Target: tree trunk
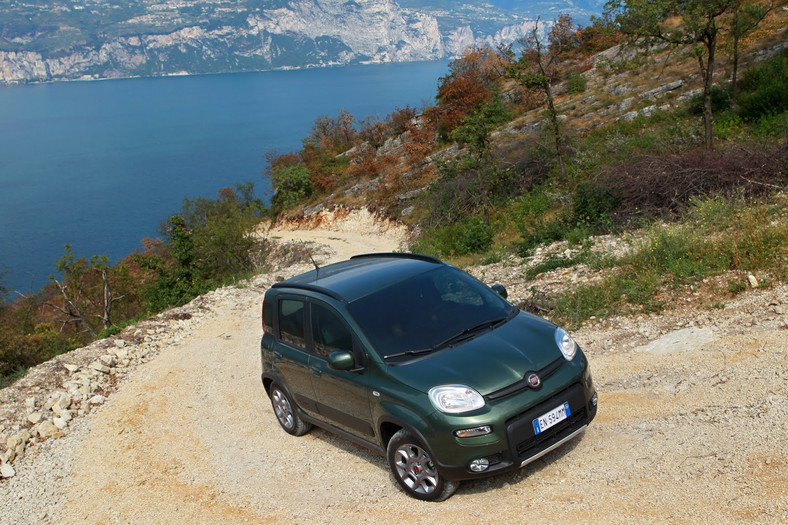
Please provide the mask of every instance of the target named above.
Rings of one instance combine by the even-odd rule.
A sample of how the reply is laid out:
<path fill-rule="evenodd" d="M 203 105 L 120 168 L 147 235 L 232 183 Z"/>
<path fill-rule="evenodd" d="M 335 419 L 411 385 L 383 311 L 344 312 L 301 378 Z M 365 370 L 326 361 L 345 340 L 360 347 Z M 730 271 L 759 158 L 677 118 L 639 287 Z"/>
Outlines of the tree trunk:
<path fill-rule="evenodd" d="M 737 76 L 739 57 L 739 41 L 740 37 L 739 30 L 739 10 L 737 9 L 734 14 L 732 25 L 733 29 L 733 58 L 731 82 L 731 91 L 732 97 L 735 101 L 737 94 Z"/>
<path fill-rule="evenodd" d="M 566 180 L 567 176 L 563 153 L 563 143 L 557 111 L 555 108 L 549 81 L 548 82 L 545 89 L 548 102 L 548 111 L 553 131 L 554 144 L 561 172 L 562 180 Z"/>
<path fill-rule="evenodd" d="M 715 62 L 716 40 L 717 36 L 716 29 L 710 29 L 705 41 L 707 56 L 705 68 L 703 62 L 703 56 L 698 57 L 704 82 L 704 117 L 705 139 L 705 147 L 708 151 L 713 149 L 713 120 L 712 99 L 713 75 Z"/>
<path fill-rule="evenodd" d="M 536 29 L 534 29 L 534 38 L 536 43 L 538 67 L 544 80 L 543 87 L 547 99 L 548 107 L 548 114 L 551 125 L 553 129 L 553 139 L 561 173 L 562 180 L 566 180 L 567 176 L 563 153 L 562 137 L 559 125 L 557 110 L 556 110 L 552 93 L 550 77 L 543 63 L 542 50 L 542 46 L 536 34 Z"/>
<path fill-rule="evenodd" d="M 103 326 L 105 330 L 109 328 L 111 324 L 110 317 L 112 306 L 113 301 L 108 279 L 107 273 L 106 269 L 102 269 L 102 274 L 104 293 L 104 304 L 102 320 Z"/>
<path fill-rule="evenodd" d="M 52 307 L 60 311 L 69 318 L 63 323 L 63 328 L 67 323 L 78 322 L 85 328 L 85 331 L 89 332 L 93 338 L 97 338 L 97 333 L 92 328 L 85 318 L 83 314 L 68 294 L 66 287 L 57 280 L 52 280 L 59 289 L 62 295 L 67 308 L 63 308 L 47 303 Z"/>

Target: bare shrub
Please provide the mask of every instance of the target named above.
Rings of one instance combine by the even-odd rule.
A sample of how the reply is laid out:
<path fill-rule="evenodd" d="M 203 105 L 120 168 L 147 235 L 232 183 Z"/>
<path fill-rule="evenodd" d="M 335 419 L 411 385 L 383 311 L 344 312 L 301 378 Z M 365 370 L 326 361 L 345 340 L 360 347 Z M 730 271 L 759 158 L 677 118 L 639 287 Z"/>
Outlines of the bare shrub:
<path fill-rule="evenodd" d="M 622 198 L 616 214 L 621 220 L 628 221 L 641 217 L 650 218 L 681 213 L 691 197 L 720 195 L 727 196 L 738 194 L 744 197 L 752 197 L 766 194 L 784 188 L 786 179 L 785 164 L 786 146 L 770 150 L 758 149 L 754 146 L 742 146 L 723 150 L 708 151 L 696 149 L 669 156 L 644 156 L 632 162 L 614 167 L 601 183 Z"/>

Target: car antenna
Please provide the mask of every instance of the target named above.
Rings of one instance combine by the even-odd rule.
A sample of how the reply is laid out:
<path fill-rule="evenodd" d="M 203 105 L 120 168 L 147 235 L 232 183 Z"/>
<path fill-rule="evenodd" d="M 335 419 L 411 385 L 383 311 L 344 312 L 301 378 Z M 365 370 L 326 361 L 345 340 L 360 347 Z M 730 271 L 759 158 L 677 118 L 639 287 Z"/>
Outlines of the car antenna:
<path fill-rule="evenodd" d="M 319 274 L 320 267 L 319 266 L 313 257 L 311 253 L 309 256 L 309 257 L 315 268 L 316 274 L 320 275 Z"/>

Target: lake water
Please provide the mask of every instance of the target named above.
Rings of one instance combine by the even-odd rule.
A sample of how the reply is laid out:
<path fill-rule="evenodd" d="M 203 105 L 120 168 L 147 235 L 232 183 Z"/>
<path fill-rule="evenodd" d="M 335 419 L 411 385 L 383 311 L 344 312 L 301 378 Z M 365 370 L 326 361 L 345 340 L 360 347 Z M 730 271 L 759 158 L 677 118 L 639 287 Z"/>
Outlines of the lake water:
<path fill-rule="evenodd" d="M 271 188 L 262 175 L 265 153 L 274 149 L 281 153 L 297 150 L 318 115 L 335 116 L 344 108 L 359 119 L 372 115 L 382 119 L 396 107 L 421 106 L 434 100 L 438 78 L 447 72 L 447 61 L 251 73 L 44 84 L 0 88 L 0 269 L 8 272 L 1 280 L 7 288 L 27 292 L 40 288 L 55 271 L 55 262 L 64 252 L 64 245 L 69 242 L 78 256 L 107 255 L 114 261 L 136 250 L 144 237 L 157 237 L 160 222 L 180 210 L 184 197 L 216 197 L 219 189 L 241 181 L 254 181 L 258 194 L 268 200 Z"/>

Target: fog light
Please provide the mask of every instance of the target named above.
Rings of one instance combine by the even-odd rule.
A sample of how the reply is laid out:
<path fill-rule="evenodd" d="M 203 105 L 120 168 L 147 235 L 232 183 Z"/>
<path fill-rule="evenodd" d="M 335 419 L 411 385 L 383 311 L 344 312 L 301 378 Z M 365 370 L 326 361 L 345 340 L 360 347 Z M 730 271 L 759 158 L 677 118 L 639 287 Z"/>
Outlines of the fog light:
<path fill-rule="evenodd" d="M 591 401 L 593 406 L 596 407 L 597 405 L 597 395 L 596 392 L 593 396 Z"/>
<path fill-rule="evenodd" d="M 489 468 L 489 460 L 486 458 L 479 458 L 472 461 L 469 465 L 470 470 L 473 472 L 483 472 Z"/>
<path fill-rule="evenodd" d="M 475 437 L 486 435 L 491 433 L 491 426 L 485 425 L 468 429 L 456 430 L 455 435 L 460 438 L 464 438 Z"/>

